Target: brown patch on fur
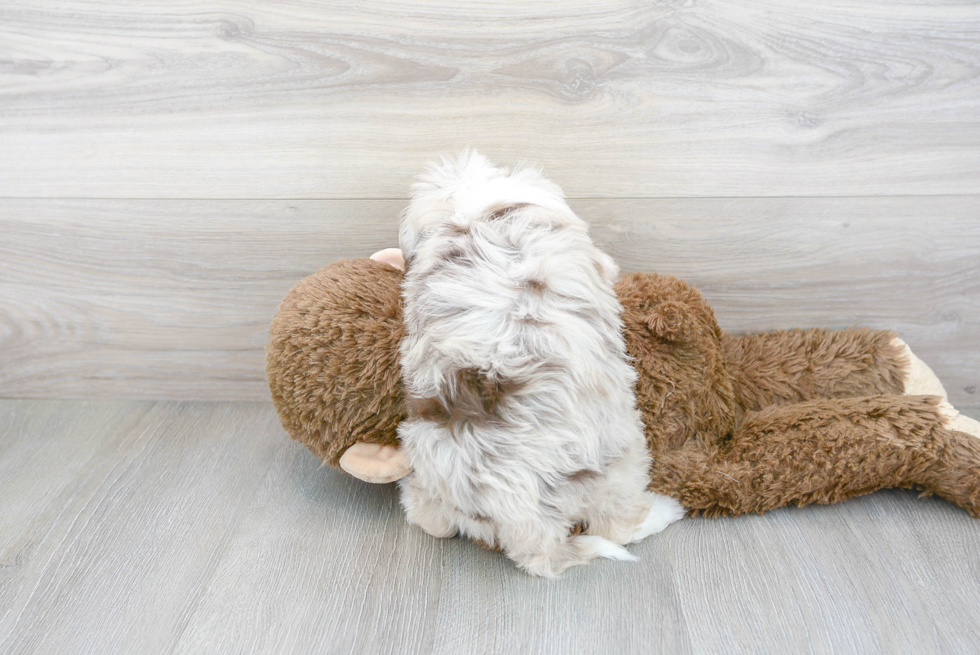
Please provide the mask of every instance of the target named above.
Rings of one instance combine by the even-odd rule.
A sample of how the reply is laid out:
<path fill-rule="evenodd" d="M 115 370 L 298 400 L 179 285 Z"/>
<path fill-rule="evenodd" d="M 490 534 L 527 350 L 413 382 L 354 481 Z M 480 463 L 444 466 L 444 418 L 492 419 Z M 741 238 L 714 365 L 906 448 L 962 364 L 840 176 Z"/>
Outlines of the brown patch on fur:
<path fill-rule="evenodd" d="M 438 399 L 433 397 L 423 398 L 409 396 L 407 399 L 407 409 L 409 417 L 417 418 L 444 424 L 449 424 L 452 420 L 452 415 Z"/>
<path fill-rule="evenodd" d="M 533 292 L 538 294 L 542 294 L 546 291 L 547 285 L 542 281 L 535 279 L 529 279 L 524 282 L 524 287 Z"/>
<path fill-rule="evenodd" d="M 484 215 L 484 219 L 488 221 L 495 221 L 504 218 L 514 212 L 530 206 L 530 203 L 513 203 L 515 204 L 497 205 L 489 207 Z"/>
<path fill-rule="evenodd" d="M 498 405 L 506 395 L 517 392 L 523 385 L 511 380 L 489 376 L 487 372 L 472 368 L 466 368 L 455 371 L 455 394 L 452 400 L 453 404 L 459 408 L 463 414 L 480 415 L 488 415 L 496 413 Z"/>
<path fill-rule="evenodd" d="M 472 263 L 463 249 L 457 246 L 454 246 L 444 253 L 443 258 L 445 262 L 457 265 L 472 266 Z"/>
<path fill-rule="evenodd" d="M 518 392 L 523 385 L 512 380 L 494 378 L 480 370 L 472 368 L 456 370 L 451 391 L 445 399 L 434 397 L 421 398 L 409 396 L 407 400 L 407 409 L 409 417 L 433 421 L 448 429 L 454 434 L 460 425 L 467 424 L 486 426 L 500 420 L 498 406 L 507 395 Z"/>
<path fill-rule="evenodd" d="M 445 228 L 446 232 L 449 236 L 459 237 L 468 235 L 470 232 L 469 225 L 461 225 L 453 223 L 449 223 Z"/>
<path fill-rule="evenodd" d="M 577 483 L 583 483 L 601 477 L 601 472 L 599 471 L 588 469 L 581 469 L 569 475 L 567 478 L 570 482 Z"/>

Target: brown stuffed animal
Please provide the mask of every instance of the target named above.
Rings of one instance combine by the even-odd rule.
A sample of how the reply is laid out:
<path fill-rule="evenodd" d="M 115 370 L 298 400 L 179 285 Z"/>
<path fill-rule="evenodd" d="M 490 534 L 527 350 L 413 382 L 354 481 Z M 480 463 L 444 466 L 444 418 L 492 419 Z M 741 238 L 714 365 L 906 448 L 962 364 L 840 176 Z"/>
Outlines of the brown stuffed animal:
<path fill-rule="evenodd" d="M 636 391 L 652 456 L 649 489 L 677 498 L 691 514 L 711 516 L 766 511 L 789 504 L 830 503 L 883 488 L 910 487 L 941 496 L 980 519 L 980 424 L 955 412 L 937 378 L 893 332 L 858 329 L 837 331 L 795 330 L 736 337 L 723 333 L 698 290 L 672 277 L 646 273 L 626 273 L 615 286 L 624 309 L 625 337 L 639 377 Z M 300 281 L 286 296 L 272 325 L 266 367 L 273 399 L 286 431 L 325 461 L 369 482 L 391 482 L 412 472 L 398 446 L 396 427 L 407 416 L 397 351 L 403 334 L 400 288 L 403 264 L 398 250 L 388 249 L 371 259 L 341 260 Z"/>

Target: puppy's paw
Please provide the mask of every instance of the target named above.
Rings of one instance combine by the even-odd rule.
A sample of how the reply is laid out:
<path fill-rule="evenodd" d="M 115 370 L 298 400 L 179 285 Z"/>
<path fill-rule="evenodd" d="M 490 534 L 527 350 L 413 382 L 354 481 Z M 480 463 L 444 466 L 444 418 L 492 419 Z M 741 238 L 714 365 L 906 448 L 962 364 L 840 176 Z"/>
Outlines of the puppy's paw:
<path fill-rule="evenodd" d="M 581 554 L 584 561 L 598 557 L 614 560 L 623 561 L 638 561 L 638 558 L 630 553 L 623 547 L 600 536 L 592 535 L 580 535 L 573 538 L 572 541 Z"/>
<path fill-rule="evenodd" d="M 436 501 L 414 480 L 414 476 L 409 476 L 398 481 L 401 492 L 401 504 L 405 512 L 406 520 L 411 524 L 418 526 L 427 533 L 436 538 L 450 538 L 457 535 L 457 530 L 450 517 L 444 510 L 441 504 Z"/>
<path fill-rule="evenodd" d="M 459 533 L 447 523 L 432 524 L 425 525 L 419 524 L 419 525 L 426 533 L 435 538 L 441 539 L 455 538 Z"/>
<path fill-rule="evenodd" d="M 644 520 L 637 530 L 633 533 L 627 543 L 633 543 L 665 529 L 670 524 L 679 520 L 685 516 L 686 510 L 676 499 L 651 492 L 646 493 L 649 500 L 649 510 Z"/>

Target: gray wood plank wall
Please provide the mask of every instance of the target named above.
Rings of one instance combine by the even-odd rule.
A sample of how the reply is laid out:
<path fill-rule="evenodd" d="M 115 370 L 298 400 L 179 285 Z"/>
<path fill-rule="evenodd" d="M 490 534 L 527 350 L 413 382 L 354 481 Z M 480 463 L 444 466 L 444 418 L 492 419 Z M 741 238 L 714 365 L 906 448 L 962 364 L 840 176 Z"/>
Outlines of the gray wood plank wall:
<path fill-rule="evenodd" d="M 410 178 L 433 153 L 472 144 L 505 161 L 524 157 L 539 163 L 575 197 L 870 195 L 976 193 L 980 151 L 977 113 L 980 12 L 975 5 L 957 2 L 841 2 L 834 0 L 583 1 L 461 3 L 457 0 L 361 3 L 294 0 L 276 2 L 216 0 L 127 4 L 74 0 L 38 3 L 6 1 L 0 14 L 5 44 L 0 141 L 0 195 L 21 197 L 370 198 L 402 197 Z"/>
<path fill-rule="evenodd" d="M 980 7 L 955 3 L 757 2 L 456 3 L 222 2 L 113 4 L 60 0 L 43 4 L 0 1 L 0 395 L 8 397 L 77 397 L 266 399 L 261 352 L 276 303 L 294 281 L 331 261 L 395 245 L 395 221 L 413 175 L 432 156 L 471 145 L 504 162 L 531 159 L 562 185 L 601 243 L 627 268 L 674 273 L 700 286 L 717 308 L 723 326 L 734 331 L 863 324 L 898 329 L 945 381 L 957 406 L 980 406 L 980 274 Z"/>
<path fill-rule="evenodd" d="M 5 347 L 0 350 L 0 395 L 11 397 L 104 397 L 194 399 L 268 399 L 263 363 L 268 323 L 283 295 L 297 279 L 338 258 L 362 256 L 397 243 L 396 216 L 403 201 L 24 200 L 0 199 L 0 316 Z M 936 369 L 958 407 L 975 407 L 980 379 L 980 229 L 972 196 L 871 198 L 576 200 L 572 206 L 591 221 L 595 239 L 628 269 L 670 273 L 698 285 L 716 309 L 722 327 L 737 332 L 804 326 L 846 327 L 857 324 L 898 330 L 919 354 Z"/>

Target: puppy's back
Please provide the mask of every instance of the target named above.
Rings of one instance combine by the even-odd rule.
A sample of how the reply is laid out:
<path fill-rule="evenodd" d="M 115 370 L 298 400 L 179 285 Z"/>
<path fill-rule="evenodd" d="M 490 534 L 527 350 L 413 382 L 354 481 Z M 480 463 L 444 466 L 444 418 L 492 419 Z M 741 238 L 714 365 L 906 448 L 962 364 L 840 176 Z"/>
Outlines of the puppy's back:
<path fill-rule="evenodd" d="M 584 228 L 566 217 L 536 205 L 518 203 L 488 207 L 483 215 L 465 222 L 450 220 L 431 228 L 410 261 L 403 289 L 408 338 L 402 356 L 410 394 L 423 397 L 446 394 L 450 403 L 469 406 L 468 393 L 478 391 L 485 404 L 495 404 L 504 395 L 520 392 L 521 398 L 548 392 L 548 383 L 561 382 L 561 388 L 551 389 L 556 401 L 580 395 L 606 397 L 632 382 L 632 369 L 625 364 L 625 344 L 621 334 L 620 307 L 611 284 L 618 270 L 609 258 L 592 245 Z"/>
<path fill-rule="evenodd" d="M 627 362 L 619 315 L 621 308 L 611 285 L 618 272 L 612 260 L 592 244 L 585 225 L 565 204 L 558 189 L 532 171 L 511 173 L 460 161 L 454 175 L 419 188 L 402 223 L 401 242 L 408 266 L 403 286 L 406 337 L 401 350 L 410 416 L 399 432 L 416 472 L 404 485 L 403 501 L 411 519 L 437 535 L 461 530 L 476 539 L 531 553 L 550 539 L 564 549 L 569 526 L 587 519 L 590 500 L 615 477 L 637 494 L 643 491 L 648 460 L 632 389 L 636 374 Z"/>

